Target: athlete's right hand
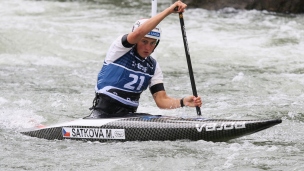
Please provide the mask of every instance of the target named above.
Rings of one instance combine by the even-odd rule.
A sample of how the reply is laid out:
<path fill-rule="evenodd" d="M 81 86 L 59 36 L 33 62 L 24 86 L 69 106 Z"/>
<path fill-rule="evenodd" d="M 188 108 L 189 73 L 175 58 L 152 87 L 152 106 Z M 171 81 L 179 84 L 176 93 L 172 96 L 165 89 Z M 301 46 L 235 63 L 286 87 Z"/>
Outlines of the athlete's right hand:
<path fill-rule="evenodd" d="M 180 13 L 181 12 L 182 14 L 187 6 L 186 4 L 180 1 L 176 1 L 175 3 L 170 6 L 170 12 L 173 13 Z M 177 6 L 177 12 L 175 9 Z"/>

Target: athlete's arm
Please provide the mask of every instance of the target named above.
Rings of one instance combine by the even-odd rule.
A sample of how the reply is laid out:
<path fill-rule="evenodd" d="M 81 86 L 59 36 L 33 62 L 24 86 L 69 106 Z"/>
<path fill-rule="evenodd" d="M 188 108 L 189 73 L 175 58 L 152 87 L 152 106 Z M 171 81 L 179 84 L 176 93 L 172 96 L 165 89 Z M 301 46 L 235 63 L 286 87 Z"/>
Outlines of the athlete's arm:
<path fill-rule="evenodd" d="M 159 91 L 153 94 L 153 97 L 158 107 L 162 109 L 173 109 L 181 107 L 180 99 L 173 98 L 169 97 L 166 93 L 166 91 L 162 90 L 163 91 Z M 197 107 L 195 106 L 201 107 L 202 103 L 201 98 L 199 97 L 192 96 L 188 96 L 182 99 L 185 106 L 193 107 Z"/>
<path fill-rule="evenodd" d="M 143 38 L 146 34 L 152 30 L 166 17 L 172 13 L 175 13 L 184 12 L 184 9 L 188 6 L 180 1 L 177 1 L 169 7 L 160 13 L 154 16 L 144 23 L 142 25 L 132 32 L 128 34 L 127 41 L 131 44 L 135 44 Z M 177 5 L 178 7 L 178 11 L 174 11 L 174 9 Z"/>

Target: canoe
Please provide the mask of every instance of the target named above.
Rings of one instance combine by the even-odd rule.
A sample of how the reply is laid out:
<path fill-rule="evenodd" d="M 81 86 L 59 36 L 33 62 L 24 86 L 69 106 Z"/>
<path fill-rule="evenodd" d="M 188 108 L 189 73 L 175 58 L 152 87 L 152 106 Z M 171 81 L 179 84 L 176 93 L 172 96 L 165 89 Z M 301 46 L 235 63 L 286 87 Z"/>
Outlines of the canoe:
<path fill-rule="evenodd" d="M 98 141 L 102 142 L 109 141 L 162 141 L 189 140 L 194 141 L 201 140 L 217 142 L 222 141 L 226 141 L 254 133 L 269 128 L 282 122 L 281 119 L 244 120 L 216 119 L 210 119 L 198 117 L 193 118 L 189 118 L 147 114 L 143 113 L 139 113 L 128 116 L 94 119 L 88 118 L 83 118 L 68 122 L 33 129 L 21 132 L 24 135 L 51 140 L 61 140 L 66 139 L 88 141 Z"/>

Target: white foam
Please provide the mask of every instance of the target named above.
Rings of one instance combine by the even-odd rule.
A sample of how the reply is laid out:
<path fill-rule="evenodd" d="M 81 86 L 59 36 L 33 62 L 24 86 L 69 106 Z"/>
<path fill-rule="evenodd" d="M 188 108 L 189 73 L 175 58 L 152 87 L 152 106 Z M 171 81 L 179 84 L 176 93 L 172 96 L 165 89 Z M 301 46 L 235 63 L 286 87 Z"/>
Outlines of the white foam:
<path fill-rule="evenodd" d="M 241 73 L 237 73 L 239 74 L 233 78 L 232 81 L 235 82 L 241 81 L 244 77 L 244 73 L 243 72 L 239 72 Z"/>
<path fill-rule="evenodd" d="M 8 102 L 8 100 L 2 97 L 0 97 L 0 106 Z"/>
<path fill-rule="evenodd" d="M 25 99 L 21 99 L 17 101 L 12 102 L 16 104 L 17 104 L 21 107 L 32 104 L 33 103 L 29 100 Z"/>
<path fill-rule="evenodd" d="M 20 110 L 22 109 L 17 110 L 5 109 L 1 109 L 0 112 L 0 127 L 5 129 L 9 129 L 20 130 L 24 128 L 30 128 L 39 126 L 41 123 L 45 121 L 45 120 L 43 117 L 36 114 L 31 110 Z"/>
<path fill-rule="evenodd" d="M 71 66 L 72 64 L 72 63 L 61 58 L 52 56 L 40 56 L 28 54 L 15 55 L 13 54 L 0 54 L 0 64 L 4 64 L 11 65 L 9 64 L 22 65 L 28 65 L 32 64 L 40 66 Z"/>
<path fill-rule="evenodd" d="M 21 4 L 21 5 L 19 9 L 21 11 L 25 11 L 26 13 L 33 14 L 40 14 L 45 12 L 46 11 L 44 5 L 43 7 L 42 3 L 31 3 L 31 5 L 26 4 L 25 6 L 22 6 L 24 2 L 19 4 Z"/>
<path fill-rule="evenodd" d="M 36 65 L 43 66 L 69 66 L 70 64 L 71 63 L 67 61 L 57 57 L 47 56 L 49 57 L 41 57 L 34 62 L 32 62 Z"/>

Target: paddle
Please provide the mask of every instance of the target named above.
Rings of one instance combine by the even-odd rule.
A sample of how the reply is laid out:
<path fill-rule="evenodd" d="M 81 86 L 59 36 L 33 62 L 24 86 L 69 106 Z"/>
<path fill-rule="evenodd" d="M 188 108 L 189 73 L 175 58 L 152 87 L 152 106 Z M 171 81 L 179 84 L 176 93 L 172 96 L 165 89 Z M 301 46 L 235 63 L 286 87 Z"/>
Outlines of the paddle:
<path fill-rule="evenodd" d="M 187 39 L 185 27 L 184 23 L 183 14 L 181 11 L 179 14 L 181 29 L 183 40 L 186 56 L 188 67 L 190 78 L 193 94 L 196 98 L 198 96 L 197 93 L 194 77 L 193 72 L 190 56 L 189 51 Z M 196 107 L 197 115 L 201 115 L 201 111 L 199 107 Z M 173 10 L 177 11 L 178 9 L 178 7 L 174 7 L 176 8 Z"/>

